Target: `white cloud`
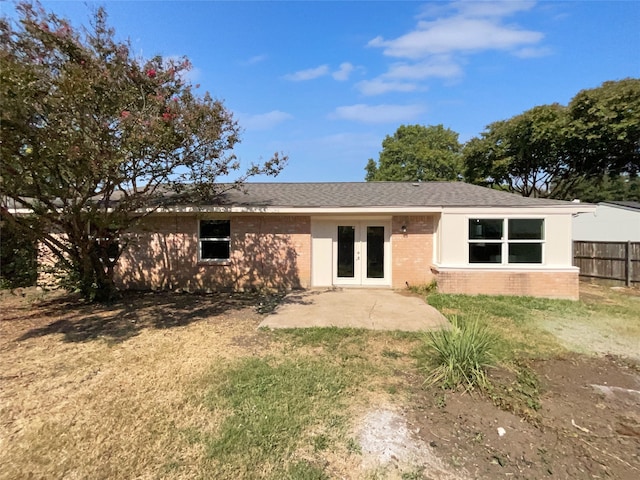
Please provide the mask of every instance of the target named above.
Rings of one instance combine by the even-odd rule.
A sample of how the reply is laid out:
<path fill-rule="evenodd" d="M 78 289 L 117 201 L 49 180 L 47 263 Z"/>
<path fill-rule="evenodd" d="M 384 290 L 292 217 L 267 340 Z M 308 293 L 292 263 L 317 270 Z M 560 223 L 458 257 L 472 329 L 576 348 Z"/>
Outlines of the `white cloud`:
<path fill-rule="evenodd" d="M 340 65 L 339 70 L 332 73 L 333 78 L 338 81 L 347 81 L 351 73 L 355 68 L 350 62 L 345 62 Z"/>
<path fill-rule="evenodd" d="M 535 6 L 537 2 L 528 0 L 522 1 L 515 0 L 497 1 L 475 0 L 473 1 L 465 0 L 450 2 L 429 2 L 422 6 L 420 12 L 416 17 L 417 19 L 432 18 L 436 18 L 457 15 L 472 17 L 502 17 L 529 10 Z"/>
<path fill-rule="evenodd" d="M 356 86 L 362 94 L 370 96 L 383 94 L 390 92 L 411 92 L 417 90 L 418 85 L 414 83 L 397 81 L 388 81 L 381 77 L 379 77 L 372 80 L 367 80 L 357 83 Z"/>
<path fill-rule="evenodd" d="M 240 125 L 248 130 L 267 130 L 272 128 L 285 121 L 293 118 L 293 116 L 285 112 L 274 110 L 266 113 L 249 115 L 239 114 L 240 120 Z"/>
<path fill-rule="evenodd" d="M 409 121 L 414 119 L 426 111 L 425 107 L 419 104 L 407 105 L 389 105 L 385 104 L 377 105 L 356 104 L 356 105 L 337 107 L 330 117 L 339 119 L 350 120 L 365 123 L 396 123 Z"/>
<path fill-rule="evenodd" d="M 391 64 L 386 72 L 374 79 L 360 82 L 357 86 L 364 95 L 375 95 L 393 91 L 406 92 L 420 89 L 420 81 L 430 78 L 453 79 L 463 76 L 463 65 L 469 55 L 486 51 L 505 51 L 521 58 L 531 58 L 550 54 L 551 50 L 540 44 L 544 37 L 543 33 L 504 22 L 505 18 L 520 12 L 530 10 L 536 3 L 532 1 L 459 1 L 446 4 L 427 4 L 422 10 L 415 28 L 396 38 L 388 39 L 378 36 L 367 43 L 369 47 L 380 48 L 385 56 L 393 57 L 404 61 Z"/>
<path fill-rule="evenodd" d="M 351 74 L 357 68 L 349 62 L 342 62 L 337 70 L 331 72 L 329 65 L 325 64 L 317 67 L 299 71 L 290 74 L 284 75 L 284 79 L 292 81 L 301 81 L 312 80 L 330 74 L 336 81 L 344 81 L 348 80 Z"/>
<path fill-rule="evenodd" d="M 547 56 L 552 54 L 552 50 L 547 47 L 525 47 L 514 52 L 514 55 L 520 58 L 537 58 Z"/>
<path fill-rule="evenodd" d="M 244 66 L 248 66 L 256 64 L 264 61 L 269 57 L 266 55 L 258 55 L 251 57 L 248 59 L 240 62 L 240 64 Z"/>
<path fill-rule="evenodd" d="M 429 22 L 421 21 L 415 30 L 392 40 L 385 40 L 381 37 L 377 37 L 369 42 L 369 46 L 383 48 L 383 53 L 388 56 L 413 59 L 423 58 L 436 54 L 462 53 L 485 50 L 506 50 L 531 44 L 535 44 L 542 40 L 543 33 L 521 29 L 513 26 L 505 26 L 494 20 L 456 16 Z"/>
<path fill-rule="evenodd" d="M 461 15 L 480 17 L 501 17 L 510 15 L 521 11 L 525 11 L 529 10 L 535 6 L 536 1 L 521 1 L 511 0 L 509 1 L 458 1 L 451 4 L 451 6 L 458 10 Z"/>
<path fill-rule="evenodd" d="M 419 80 L 432 77 L 449 78 L 460 76 L 462 73 L 462 68 L 448 56 L 438 56 L 427 60 L 416 63 L 398 63 L 392 64 L 387 72 L 383 76 L 384 78 L 399 79 L 406 79 Z"/>
<path fill-rule="evenodd" d="M 389 68 L 387 72 L 372 80 L 367 80 L 360 82 L 356 85 L 362 94 L 367 95 L 378 95 L 390 92 L 408 92 L 426 89 L 417 82 L 429 78 L 440 78 L 449 79 L 458 77 L 462 75 L 462 68 L 448 56 L 435 56 L 433 58 L 415 63 L 400 62 L 392 64 Z"/>
<path fill-rule="evenodd" d="M 329 74 L 329 66 L 325 64 L 314 68 L 298 71 L 292 74 L 288 74 L 283 77 L 287 80 L 294 81 L 305 81 L 310 80 Z"/>

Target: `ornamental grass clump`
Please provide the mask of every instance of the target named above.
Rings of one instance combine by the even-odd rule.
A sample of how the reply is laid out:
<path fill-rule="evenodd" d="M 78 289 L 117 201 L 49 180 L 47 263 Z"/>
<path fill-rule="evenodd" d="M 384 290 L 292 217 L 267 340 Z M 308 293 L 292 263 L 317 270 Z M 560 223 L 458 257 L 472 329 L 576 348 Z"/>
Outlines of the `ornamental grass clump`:
<path fill-rule="evenodd" d="M 451 320 L 451 329 L 428 332 L 425 339 L 426 367 L 427 374 L 426 383 L 430 385 L 438 384 L 447 389 L 455 389 L 461 386 L 470 391 L 476 388 L 485 389 L 489 384 L 485 369 L 496 362 L 492 351 L 498 339 L 495 334 L 476 318 L 462 321 L 455 316 Z"/>

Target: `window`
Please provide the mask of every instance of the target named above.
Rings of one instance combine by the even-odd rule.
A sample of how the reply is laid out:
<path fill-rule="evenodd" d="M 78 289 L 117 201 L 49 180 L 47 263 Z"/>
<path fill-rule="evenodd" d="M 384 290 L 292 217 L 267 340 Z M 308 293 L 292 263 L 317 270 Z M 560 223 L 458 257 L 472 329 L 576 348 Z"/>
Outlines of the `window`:
<path fill-rule="evenodd" d="M 542 251 L 544 240 L 544 219 L 469 219 L 469 263 L 515 264 L 522 263 L 528 264 L 537 263 L 542 263 Z"/>
<path fill-rule="evenodd" d="M 508 263 L 542 263 L 542 248 L 544 237 L 544 219 L 508 219 Z"/>
<path fill-rule="evenodd" d="M 206 261 L 217 260 L 229 260 L 230 256 L 230 220 L 201 220 L 199 228 L 199 258 Z"/>

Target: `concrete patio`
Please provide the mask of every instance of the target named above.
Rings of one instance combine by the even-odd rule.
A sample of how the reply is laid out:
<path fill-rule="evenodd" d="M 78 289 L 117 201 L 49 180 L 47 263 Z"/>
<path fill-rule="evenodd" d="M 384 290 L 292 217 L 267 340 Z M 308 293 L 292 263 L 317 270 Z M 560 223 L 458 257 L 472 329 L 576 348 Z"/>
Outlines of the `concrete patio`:
<path fill-rule="evenodd" d="M 449 323 L 441 313 L 429 305 L 420 297 L 405 291 L 396 291 L 389 289 L 360 289 L 341 288 L 337 289 L 316 289 L 294 292 L 286 296 L 277 308 L 261 322 L 260 327 L 274 328 L 336 327 L 347 328 L 361 328 L 379 330 L 424 331 L 448 327 Z"/>

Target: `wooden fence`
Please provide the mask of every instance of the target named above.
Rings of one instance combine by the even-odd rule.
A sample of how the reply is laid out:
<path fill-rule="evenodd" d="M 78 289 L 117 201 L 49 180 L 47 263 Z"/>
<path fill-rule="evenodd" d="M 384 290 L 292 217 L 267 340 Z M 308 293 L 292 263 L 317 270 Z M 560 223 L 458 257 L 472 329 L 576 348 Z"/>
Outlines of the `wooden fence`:
<path fill-rule="evenodd" d="M 640 242 L 607 242 L 573 241 L 574 265 L 580 268 L 580 277 L 587 278 L 613 280 L 623 282 L 627 286 L 640 286 Z"/>

